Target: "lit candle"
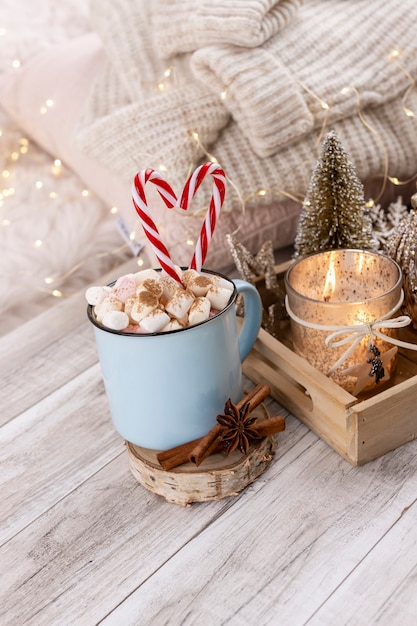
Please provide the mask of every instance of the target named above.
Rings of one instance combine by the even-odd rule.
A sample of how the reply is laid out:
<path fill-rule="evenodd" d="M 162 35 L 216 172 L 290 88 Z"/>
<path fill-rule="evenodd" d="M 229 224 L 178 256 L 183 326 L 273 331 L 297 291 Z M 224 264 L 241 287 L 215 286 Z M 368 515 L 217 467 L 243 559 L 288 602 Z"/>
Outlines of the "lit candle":
<path fill-rule="evenodd" d="M 394 367 L 397 348 L 377 335 L 381 333 L 389 337 L 397 337 L 398 330 L 391 328 L 386 328 L 381 321 L 393 316 L 400 307 L 402 300 L 402 273 L 397 263 L 388 257 L 377 253 L 357 250 L 332 250 L 315 254 L 296 261 L 289 269 L 285 277 L 287 296 L 287 308 L 291 318 L 294 351 L 302 356 L 318 370 L 331 376 L 334 381 L 347 390 L 356 393 L 373 386 L 383 380 L 388 380 Z"/>

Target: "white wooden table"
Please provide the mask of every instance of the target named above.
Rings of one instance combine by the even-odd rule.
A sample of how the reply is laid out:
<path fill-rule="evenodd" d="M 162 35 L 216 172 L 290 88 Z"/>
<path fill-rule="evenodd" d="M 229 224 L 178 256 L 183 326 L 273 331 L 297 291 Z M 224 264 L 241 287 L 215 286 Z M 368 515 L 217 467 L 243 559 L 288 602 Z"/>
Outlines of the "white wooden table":
<path fill-rule="evenodd" d="M 408 626 L 417 624 L 417 440 L 364 467 L 352 467 L 292 416 L 287 416 L 285 432 L 279 434 L 276 457 L 264 474 L 236 497 L 184 507 L 169 503 L 140 486 L 130 473 L 124 442 L 112 428 L 91 328 L 86 318 L 83 294 L 58 305 L 0 340 L 1 401 L 0 416 L 0 481 L 1 485 L 0 564 L 0 624 L 4 626 L 37 625 L 184 625 L 302 625 L 379 624 Z M 273 405 L 270 412 L 281 412 Z"/>

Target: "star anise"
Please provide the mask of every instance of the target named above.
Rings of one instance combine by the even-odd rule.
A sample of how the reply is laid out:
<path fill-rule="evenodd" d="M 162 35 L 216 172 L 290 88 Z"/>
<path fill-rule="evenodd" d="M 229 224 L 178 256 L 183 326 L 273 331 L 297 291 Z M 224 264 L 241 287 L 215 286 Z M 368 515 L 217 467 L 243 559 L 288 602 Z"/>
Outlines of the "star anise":
<path fill-rule="evenodd" d="M 228 399 L 225 405 L 224 414 L 216 416 L 217 422 L 225 428 L 221 438 L 227 453 L 229 454 L 237 448 L 244 454 L 247 454 L 249 449 L 251 440 L 257 439 L 261 438 L 256 429 L 251 426 L 256 422 L 256 417 L 250 417 L 250 402 L 246 403 L 239 409 Z"/>

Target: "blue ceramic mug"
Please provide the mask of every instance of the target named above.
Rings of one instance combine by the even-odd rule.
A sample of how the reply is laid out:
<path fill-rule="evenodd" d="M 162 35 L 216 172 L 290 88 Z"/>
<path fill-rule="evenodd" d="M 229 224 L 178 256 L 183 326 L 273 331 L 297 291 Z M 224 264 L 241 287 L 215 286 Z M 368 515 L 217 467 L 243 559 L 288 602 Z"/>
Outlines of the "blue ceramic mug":
<path fill-rule="evenodd" d="M 93 306 L 88 306 L 88 316 L 93 325 L 106 393 L 114 426 L 122 437 L 133 444 L 150 449 L 165 450 L 205 435 L 216 424 L 216 416 L 223 412 L 227 399 L 237 402 L 243 397 L 241 362 L 246 358 L 254 343 L 261 325 L 262 305 L 258 291 L 253 285 L 241 280 L 233 280 L 230 302 L 224 309 L 206 321 L 186 328 L 158 334 L 130 334 L 107 329 L 95 320 Z M 238 294 L 243 294 L 245 315 L 239 334 L 237 326 L 235 305 Z M 201 270 L 209 274 L 217 273 Z"/>

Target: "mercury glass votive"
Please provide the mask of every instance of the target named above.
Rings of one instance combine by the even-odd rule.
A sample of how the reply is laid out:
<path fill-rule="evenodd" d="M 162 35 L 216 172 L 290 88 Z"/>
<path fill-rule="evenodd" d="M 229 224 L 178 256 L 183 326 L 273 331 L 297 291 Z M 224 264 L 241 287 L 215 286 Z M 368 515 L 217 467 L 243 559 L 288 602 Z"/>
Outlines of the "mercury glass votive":
<path fill-rule="evenodd" d="M 389 257 L 375 252 L 345 249 L 339 249 L 317 253 L 296 261 L 288 270 L 285 276 L 288 312 L 300 321 L 291 320 L 294 352 L 303 357 L 319 371 L 327 374 L 347 350 L 349 344 L 338 347 L 328 347 L 325 342 L 327 337 L 333 332 L 335 327 L 341 330 L 349 326 L 372 324 L 391 312 L 391 318 L 401 303 L 402 275 L 399 265 Z M 355 378 L 342 373 L 345 369 L 362 363 L 367 364 L 369 357 L 368 347 L 370 337 L 369 333 L 362 337 L 355 349 L 331 375 L 332 380 L 351 393 L 356 383 Z M 392 348 L 392 344 L 380 338 L 376 338 L 374 342 L 381 354 Z M 391 338 L 399 332 L 395 329 L 387 329 L 379 324 L 378 330 Z M 389 378 L 395 366 L 395 356 L 386 366 L 385 378 Z M 377 383 L 370 376 L 369 388 Z M 318 325 L 324 329 L 311 328 L 308 324 Z M 350 333 L 341 334 L 338 339 L 346 338 Z"/>

